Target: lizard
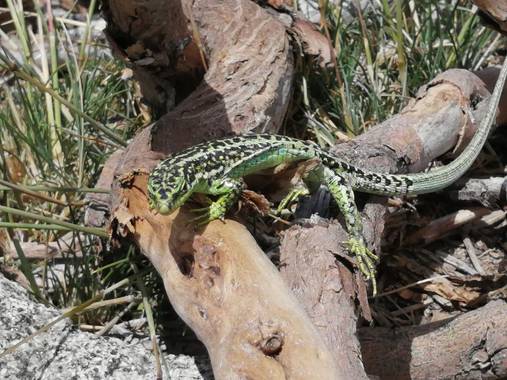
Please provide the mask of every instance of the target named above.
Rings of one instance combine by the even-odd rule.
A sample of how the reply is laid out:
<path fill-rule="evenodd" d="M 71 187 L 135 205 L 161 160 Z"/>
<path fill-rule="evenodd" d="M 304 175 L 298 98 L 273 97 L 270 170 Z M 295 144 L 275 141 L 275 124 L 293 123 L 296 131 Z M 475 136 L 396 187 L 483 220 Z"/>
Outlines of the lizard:
<path fill-rule="evenodd" d="M 385 174 L 365 170 L 346 162 L 339 157 L 323 149 L 313 142 L 300 140 L 286 136 L 266 134 L 248 134 L 208 141 L 188 148 L 165 159 L 150 173 L 148 181 L 148 196 L 150 208 L 161 214 L 169 214 L 186 202 L 193 193 L 200 193 L 217 196 L 216 201 L 210 201 L 209 206 L 194 210 L 202 214 L 193 220 L 205 224 L 216 219 L 224 219 L 226 213 L 237 201 L 243 188 L 242 177 L 262 170 L 274 167 L 280 164 L 313 159 L 317 159 L 318 163 L 305 180 L 310 184 L 323 184 L 327 187 L 343 215 L 349 239 L 345 243 L 350 253 L 355 255 L 357 266 L 367 280 L 371 280 L 373 293 L 376 294 L 375 271 L 375 263 L 378 259 L 376 255 L 368 249 L 363 236 L 361 218 L 354 200 L 354 191 L 387 196 L 401 196 L 423 194 L 439 191 L 452 184 L 464 174 L 476 159 L 486 141 L 496 117 L 496 112 L 507 74 L 507 59 L 505 59 L 487 108 L 487 112 L 471 141 L 458 157 L 447 165 L 425 172 L 409 174 Z"/>

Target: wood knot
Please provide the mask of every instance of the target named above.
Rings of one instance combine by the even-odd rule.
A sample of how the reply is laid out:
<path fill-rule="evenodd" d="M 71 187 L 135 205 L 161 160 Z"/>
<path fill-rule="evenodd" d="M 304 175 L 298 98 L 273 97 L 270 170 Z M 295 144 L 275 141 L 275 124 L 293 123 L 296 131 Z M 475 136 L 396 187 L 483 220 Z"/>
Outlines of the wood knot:
<path fill-rule="evenodd" d="M 278 333 L 273 333 L 271 336 L 265 339 L 261 342 L 260 347 L 261 350 L 265 355 L 270 356 L 274 356 L 278 355 L 281 351 L 283 346 L 283 337 Z"/>

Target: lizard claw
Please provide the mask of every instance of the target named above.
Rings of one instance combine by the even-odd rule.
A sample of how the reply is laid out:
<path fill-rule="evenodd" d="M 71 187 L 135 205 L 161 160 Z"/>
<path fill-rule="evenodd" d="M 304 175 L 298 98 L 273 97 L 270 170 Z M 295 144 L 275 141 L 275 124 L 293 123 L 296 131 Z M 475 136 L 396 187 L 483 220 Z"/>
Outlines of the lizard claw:
<path fill-rule="evenodd" d="M 376 295 L 377 291 L 375 276 L 376 273 L 375 262 L 378 262 L 378 257 L 367 248 L 362 240 L 363 239 L 351 238 L 345 243 L 350 253 L 354 255 L 357 261 L 357 265 L 362 274 L 364 275 L 367 280 L 371 280 L 372 285 L 372 289 L 373 295 Z"/>
<path fill-rule="evenodd" d="M 226 209 L 222 204 L 216 202 L 209 205 L 211 206 L 191 210 L 189 211 L 199 214 L 194 218 L 189 221 L 189 224 L 195 224 L 199 227 L 204 225 L 214 220 L 219 219 L 224 222 Z"/>

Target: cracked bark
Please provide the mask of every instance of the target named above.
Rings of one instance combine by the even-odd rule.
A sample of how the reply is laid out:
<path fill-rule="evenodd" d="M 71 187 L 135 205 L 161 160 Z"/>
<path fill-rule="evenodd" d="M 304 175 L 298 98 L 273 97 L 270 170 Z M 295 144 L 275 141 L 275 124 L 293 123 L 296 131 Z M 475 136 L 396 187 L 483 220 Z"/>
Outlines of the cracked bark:
<path fill-rule="evenodd" d="M 298 226 L 290 229 L 284 235 L 281 251 L 282 270 L 280 275 L 243 226 L 233 221 L 214 222 L 197 231 L 187 225 L 189 213 L 186 207 L 167 217 L 149 212 L 146 196 L 147 175 L 160 159 L 170 153 L 211 138 L 254 130 L 276 132 L 282 123 L 289 101 L 293 70 L 290 43 L 281 17 L 247 0 L 215 2 L 199 1 L 104 1 L 109 38 L 115 51 L 129 63 L 142 86 L 144 95 L 161 117 L 155 124 L 139 133 L 126 149 L 110 160 L 101 179 L 101 186 L 113 186 L 113 198 L 96 197 L 87 217 L 88 224 L 101 225 L 110 209 L 112 234 L 134 240 L 160 273 L 170 300 L 178 314 L 196 333 L 208 349 L 216 378 L 330 378 L 367 378 L 361 359 L 363 353 L 367 371 L 385 378 L 383 372 L 375 369 L 372 357 L 385 353 L 380 345 L 370 344 L 372 354 L 361 347 L 355 335 L 358 316 L 357 303 L 368 314 L 364 283 L 335 255 L 343 256 L 344 231 L 339 224 Z M 401 172 L 421 170 L 434 158 L 454 147 L 463 148 L 483 116 L 488 92 L 478 77 L 465 70 L 450 70 L 422 88 L 415 99 L 402 112 L 349 143 L 335 147 L 336 152 L 359 165 L 376 171 Z M 370 247 L 378 248 L 382 233 L 385 208 L 380 198 L 370 199 L 363 208 L 365 232 Z M 400 379 L 406 373 L 393 370 L 388 375 Z M 379 329 L 378 340 L 387 339 Z M 437 371 L 429 377 L 442 379 Z"/>
<path fill-rule="evenodd" d="M 425 325 L 390 329 L 392 328 L 359 329 L 362 354 L 368 373 L 383 379 L 415 380 L 434 379 L 501 379 L 507 376 L 507 312 L 507 303 L 503 300 L 495 300 L 476 310 L 470 311 L 454 318 Z M 459 339 L 453 339 L 449 337 L 459 337 Z"/>

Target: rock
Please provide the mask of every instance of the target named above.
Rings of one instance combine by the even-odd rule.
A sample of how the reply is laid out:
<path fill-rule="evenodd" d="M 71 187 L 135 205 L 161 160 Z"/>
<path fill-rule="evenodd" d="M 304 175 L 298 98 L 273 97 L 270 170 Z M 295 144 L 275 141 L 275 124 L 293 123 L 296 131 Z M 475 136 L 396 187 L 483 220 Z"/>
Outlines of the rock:
<path fill-rule="evenodd" d="M 17 348 L 14 353 L 0 357 L 0 379 L 49 379 L 53 380 L 64 379 L 156 379 L 153 354 L 140 344 L 129 344 L 120 339 L 111 337 L 101 337 L 76 329 L 69 320 L 63 320 L 45 332 Z M 10 281 L 0 274 L 0 352 L 11 346 L 61 315 L 57 309 L 47 307 L 33 300 L 26 290 L 16 283 Z M 185 355 L 165 355 L 169 373 L 164 373 L 164 378 L 175 379 L 212 379 L 211 369 L 206 368 L 202 376 L 193 358 Z"/>

